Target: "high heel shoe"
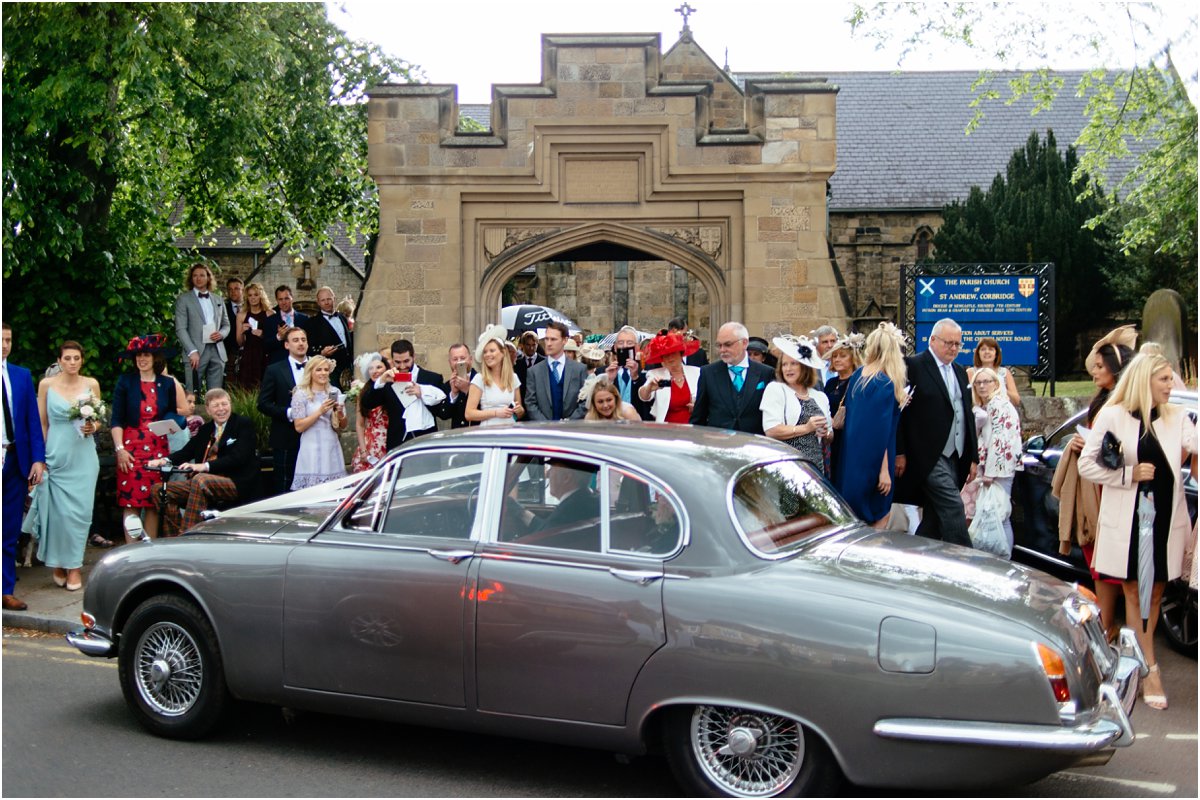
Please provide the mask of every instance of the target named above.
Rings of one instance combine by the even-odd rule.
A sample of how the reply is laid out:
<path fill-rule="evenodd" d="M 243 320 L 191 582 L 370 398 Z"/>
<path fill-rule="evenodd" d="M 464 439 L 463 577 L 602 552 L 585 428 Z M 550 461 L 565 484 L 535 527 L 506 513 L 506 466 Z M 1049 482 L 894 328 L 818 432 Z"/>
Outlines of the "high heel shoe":
<path fill-rule="evenodd" d="M 1143 691 L 1143 702 L 1150 708 L 1157 710 L 1166 710 L 1168 707 L 1167 697 L 1163 693 L 1155 694 L 1148 694 Z M 1148 667 L 1150 673 L 1158 675 L 1161 684 L 1161 675 L 1157 664 L 1153 664 Z"/>
<path fill-rule="evenodd" d="M 65 587 L 67 583 L 66 573 L 64 572 L 60 575 L 58 570 L 55 570 L 52 574 L 52 581 L 59 587 Z"/>
<path fill-rule="evenodd" d="M 82 577 L 78 570 L 72 570 L 71 572 L 75 572 L 78 579 L 72 582 L 70 579 L 70 572 L 68 576 L 65 582 L 65 586 L 66 590 L 72 592 L 80 590 L 82 587 Z"/>

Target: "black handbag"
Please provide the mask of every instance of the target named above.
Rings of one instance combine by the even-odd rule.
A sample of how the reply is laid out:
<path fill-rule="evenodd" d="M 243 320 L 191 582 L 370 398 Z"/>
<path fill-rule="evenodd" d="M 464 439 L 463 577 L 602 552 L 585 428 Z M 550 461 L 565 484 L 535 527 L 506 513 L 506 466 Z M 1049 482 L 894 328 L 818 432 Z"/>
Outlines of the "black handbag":
<path fill-rule="evenodd" d="M 1110 431 L 1106 431 L 1102 440 L 1097 457 L 1098 462 L 1103 466 L 1111 470 L 1120 469 L 1123 465 L 1123 449 L 1120 440 Z"/>

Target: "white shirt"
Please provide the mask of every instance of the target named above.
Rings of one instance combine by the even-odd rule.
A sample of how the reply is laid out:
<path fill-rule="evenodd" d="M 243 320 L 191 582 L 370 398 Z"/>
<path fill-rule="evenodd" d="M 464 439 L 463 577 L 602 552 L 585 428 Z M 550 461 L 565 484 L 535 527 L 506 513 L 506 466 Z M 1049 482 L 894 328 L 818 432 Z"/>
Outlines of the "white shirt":
<path fill-rule="evenodd" d="M 555 371 L 552 364 L 558 364 L 557 374 L 560 381 L 562 380 L 565 374 L 565 369 L 566 357 L 565 352 L 560 354 L 557 358 L 553 358 L 547 357 L 547 361 L 551 376 L 553 378 Z"/>
<path fill-rule="evenodd" d="M 336 313 L 330 315 L 320 312 L 322 314 L 338 336 L 343 346 L 347 345 L 346 330 L 341 320 Z"/>
<path fill-rule="evenodd" d="M 7 361 L 4 360 L 0 362 L 0 369 L 3 375 L 3 382 L 5 393 L 7 397 L 7 405 L 11 412 L 15 414 L 14 401 L 13 403 L 11 382 L 8 375 L 7 368 Z M 0 425 L 0 439 L 5 447 L 9 444 L 6 427 Z M 11 420 L 15 432 L 16 423 L 15 419 Z"/>
<path fill-rule="evenodd" d="M 212 303 L 213 295 L 211 290 L 206 292 L 209 296 L 208 298 L 200 298 L 201 291 L 198 289 L 192 289 L 199 302 L 205 324 L 214 325 L 214 312 Z"/>
<path fill-rule="evenodd" d="M 289 355 L 287 359 L 290 368 L 293 372 L 293 376 L 297 377 L 297 373 L 302 373 L 302 366 L 304 362 L 300 362 L 293 357 Z M 289 406 L 286 413 L 289 421 L 294 421 L 292 414 L 292 410 Z M 301 366 L 301 369 L 297 369 L 297 366 Z M 299 379 L 300 378 L 296 377 L 297 384 Z"/>

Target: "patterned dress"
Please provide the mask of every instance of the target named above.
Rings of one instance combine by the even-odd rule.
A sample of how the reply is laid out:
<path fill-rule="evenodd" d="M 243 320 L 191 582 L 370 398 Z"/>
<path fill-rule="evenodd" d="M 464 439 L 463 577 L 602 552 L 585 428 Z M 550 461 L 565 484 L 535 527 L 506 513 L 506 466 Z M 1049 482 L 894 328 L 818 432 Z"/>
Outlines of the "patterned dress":
<path fill-rule="evenodd" d="M 139 406 L 139 417 L 137 427 L 124 427 L 123 445 L 133 458 L 133 463 L 129 472 L 116 472 L 118 506 L 124 508 L 155 508 L 154 488 L 161 482 L 161 473 L 145 468 L 146 462 L 169 455 L 167 437 L 152 434 L 146 426 L 157 418 L 158 401 L 155 381 L 140 381 L 142 400 Z"/>
<path fill-rule="evenodd" d="M 327 411 L 318 418 L 315 423 L 301 434 L 293 482 L 291 488 L 297 490 L 315 486 L 347 475 L 343 453 L 338 436 L 332 426 L 333 411 Z M 304 391 L 296 388 L 291 405 L 293 419 L 297 420 L 315 413 L 328 396 L 340 397 L 340 390 L 331 387 L 329 394 L 325 391 L 315 391 L 311 400 Z"/>
<path fill-rule="evenodd" d="M 356 449 L 352 457 L 351 466 L 351 472 L 355 473 L 370 470 L 387 452 L 386 442 L 388 419 L 384 407 L 380 406 L 371 410 L 365 419 L 365 427 L 362 438 L 363 442 Z"/>

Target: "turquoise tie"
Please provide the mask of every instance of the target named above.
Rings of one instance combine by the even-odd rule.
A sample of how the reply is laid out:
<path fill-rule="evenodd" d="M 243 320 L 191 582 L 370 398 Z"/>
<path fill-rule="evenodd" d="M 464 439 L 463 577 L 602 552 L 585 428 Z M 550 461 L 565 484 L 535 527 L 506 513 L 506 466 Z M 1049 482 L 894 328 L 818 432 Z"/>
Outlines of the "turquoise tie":
<path fill-rule="evenodd" d="M 746 367 L 740 366 L 731 366 L 729 369 L 733 376 L 732 380 L 735 391 L 740 393 L 744 384 L 744 378 L 743 373 Z"/>

